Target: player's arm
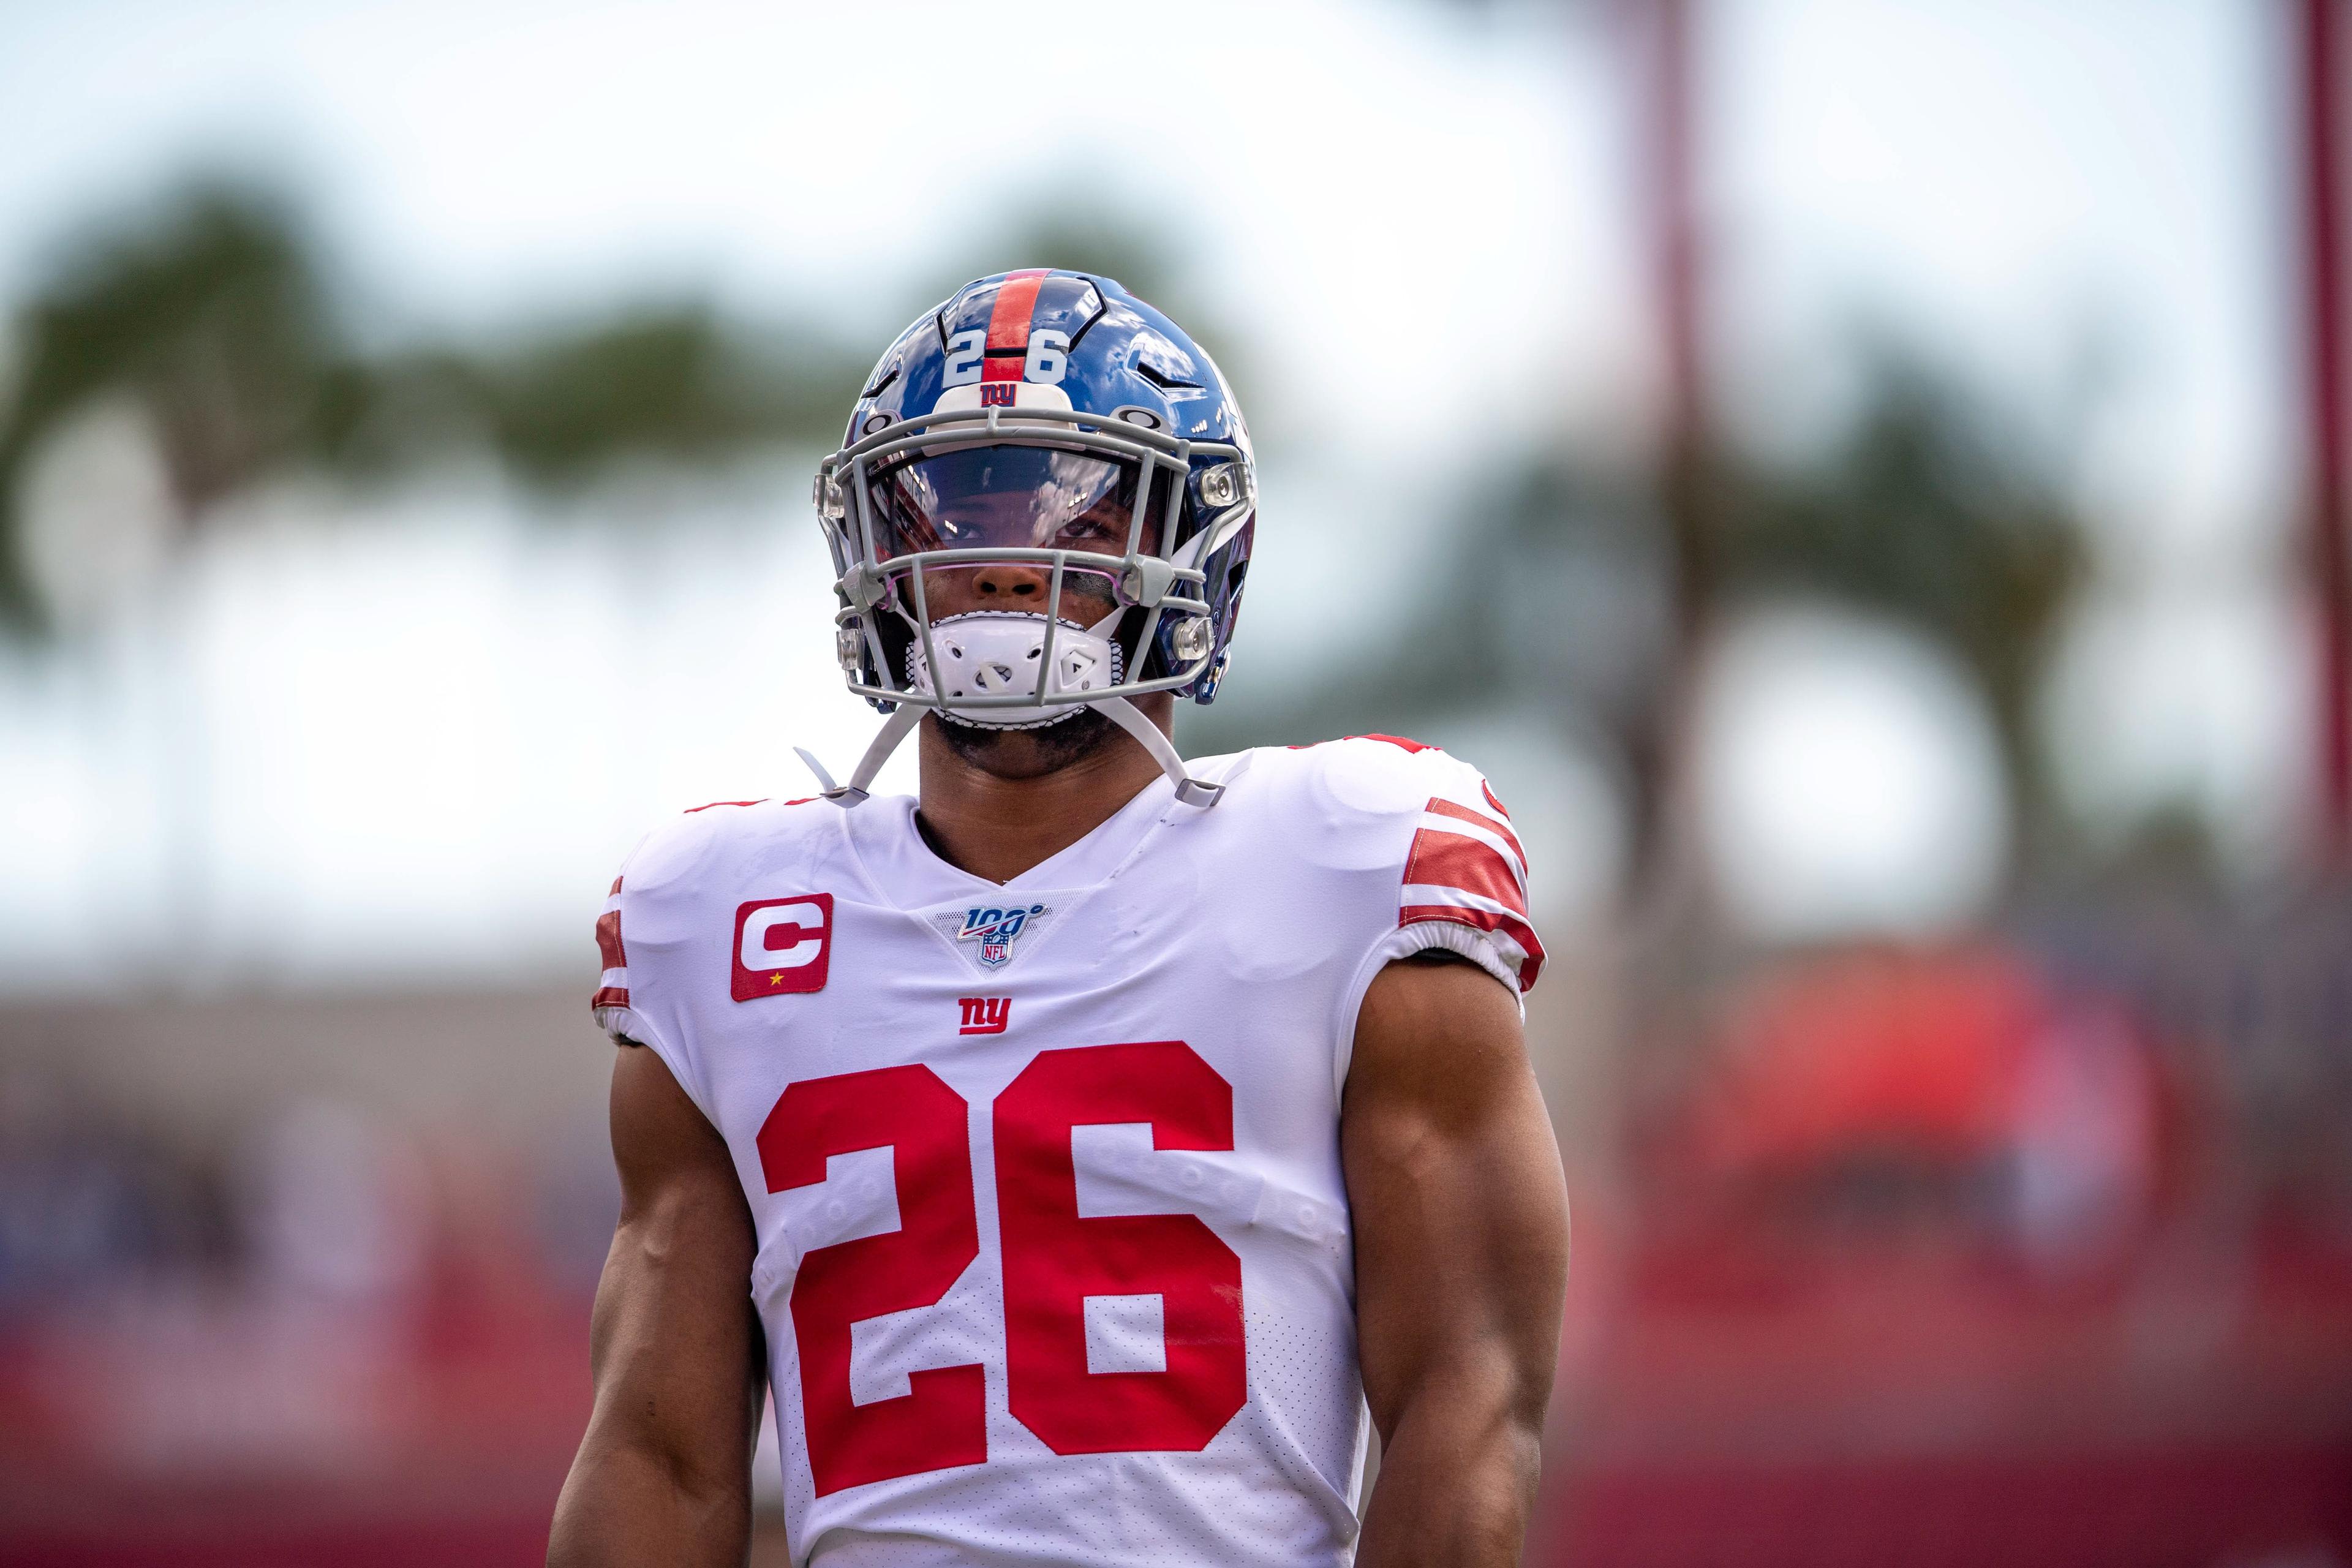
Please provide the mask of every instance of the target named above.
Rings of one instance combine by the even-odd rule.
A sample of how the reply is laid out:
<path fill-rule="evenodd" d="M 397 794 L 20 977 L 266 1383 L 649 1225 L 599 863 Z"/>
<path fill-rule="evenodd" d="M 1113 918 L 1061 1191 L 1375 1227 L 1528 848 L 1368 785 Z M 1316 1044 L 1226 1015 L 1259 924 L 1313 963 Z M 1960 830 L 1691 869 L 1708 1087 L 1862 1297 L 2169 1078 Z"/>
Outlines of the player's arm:
<path fill-rule="evenodd" d="M 551 1568 L 630 1564 L 741 1564 L 749 1554 L 750 1456 L 762 1402 L 761 1335 L 747 1287 L 756 1243 L 751 1217 L 724 1142 L 651 1049 L 625 1044 L 617 1052 L 611 1095 L 612 1140 L 622 1184 L 621 1216 L 596 1295 L 591 1332 L 595 1401 L 587 1431 L 557 1503 L 549 1552 Z"/>
<path fill-rule="evenodd" d="M 1360 1351 L 1366 1395 L 1384 1447 L 1357 1560 L 1361 1566 L 1517 1563 L 1537 1484 L 1541 1428 L 1552 1381 L 1564 1300 L 1568 1242 L 1565 1185 L 1556 1142 L 1524 1048 L 1518 1012 L 1511 994 L 1484 970 L 1465 963 L 1406 962 L 1390 964 L 1374 981 L 1362 1003 L 1342 1105 L 1342 1159 L 1354 1218 Z"/>

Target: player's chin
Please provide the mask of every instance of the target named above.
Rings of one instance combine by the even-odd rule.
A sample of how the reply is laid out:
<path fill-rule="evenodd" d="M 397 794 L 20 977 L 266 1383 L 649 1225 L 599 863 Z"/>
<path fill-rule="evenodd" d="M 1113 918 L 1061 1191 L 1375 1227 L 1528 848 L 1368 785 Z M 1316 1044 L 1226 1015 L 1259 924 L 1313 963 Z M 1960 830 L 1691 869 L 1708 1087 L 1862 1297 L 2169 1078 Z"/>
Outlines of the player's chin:
<path fill-rule="evenodd" d="M 1032 778 L 1056 772 L 1081 761 L 1108 745 L 1118 732 L 1112 721 L 1093 708 L 1082 708 L 1053 724 L 1033 729 L 1014 730 L 982 728 L 934 712 L 928 721 L 945 743 L 963 763 L 1006 780 Z"/>

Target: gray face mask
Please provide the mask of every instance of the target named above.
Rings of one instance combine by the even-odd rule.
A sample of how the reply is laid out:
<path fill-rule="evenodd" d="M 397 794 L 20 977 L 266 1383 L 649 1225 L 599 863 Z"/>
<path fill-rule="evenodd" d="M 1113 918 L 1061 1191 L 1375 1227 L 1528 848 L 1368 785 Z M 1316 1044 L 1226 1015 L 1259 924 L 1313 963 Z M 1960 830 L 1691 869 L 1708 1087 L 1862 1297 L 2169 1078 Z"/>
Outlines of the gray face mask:
<path fill-rule="evenodd" d="M 938 412 L 887 425 L 825 459 L 816 476 L 815 502 L 838 572 L 837 650 L 852 693 L 891 705 L 891 715 L 846 784 L 839 784 L 803 750 L 827 797 L 847 807 L 864 800 L 883 763 L 926 710 L 947 712 L 963 723 L 990 728 L 1038 728 L 1082 707 L 1097 709 L 1136 738 L 1174 782 L 1179 801 L 1213 805 L 1220 787 L 1190 777 L 1169 739 L 1131 705 L 1132 697 L 1188 686 L 1206 672 L 1214 654 L 1202 561 L 1251 518 L 1255 503 L 1246 452 L 1230 444 L 1181 441 L 1154 431 L 1046 407 Z M 999 563 L 1046 569 L 1044 614 L 985 611 L 932 618 L 928 600 L 940 573 Z M 1165 621 L 1177 670 L 1145 680 L 1111 632 L 1129 611 L 1142 611 L 1135 647 L 1154 648 Z M 1214 510 L 1186 543 L 1169 551 L 1197 458 L 1219 458 L 1196 484 Z M 909 640 L 902 680 L 885 652 L 885 616 Z M 1110 613 L 1090 626 L 1064 618 L 1063 609 L 1109 602 Z"/>

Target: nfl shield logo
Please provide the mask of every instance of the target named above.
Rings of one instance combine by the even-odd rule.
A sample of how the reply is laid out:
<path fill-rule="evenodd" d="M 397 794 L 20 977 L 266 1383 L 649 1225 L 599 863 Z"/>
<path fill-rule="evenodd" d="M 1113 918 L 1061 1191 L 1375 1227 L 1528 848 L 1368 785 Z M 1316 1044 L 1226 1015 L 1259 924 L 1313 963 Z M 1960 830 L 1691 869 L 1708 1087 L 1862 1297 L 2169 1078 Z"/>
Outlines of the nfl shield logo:
<path fill-rule="evenodd" d="M 963 910 L 960 928 L 954 932 L 958 941 L 973 942 L 973 956 L 980 964 L 989 969 L 1000 968 L 1011 961 L 1017 938 L 1037 919 L 1047 912 L 1045 905 L 1038 904 L 1028 906 L 978 906 Z M 955 918 L 944 917 L 942 925 Z"/>

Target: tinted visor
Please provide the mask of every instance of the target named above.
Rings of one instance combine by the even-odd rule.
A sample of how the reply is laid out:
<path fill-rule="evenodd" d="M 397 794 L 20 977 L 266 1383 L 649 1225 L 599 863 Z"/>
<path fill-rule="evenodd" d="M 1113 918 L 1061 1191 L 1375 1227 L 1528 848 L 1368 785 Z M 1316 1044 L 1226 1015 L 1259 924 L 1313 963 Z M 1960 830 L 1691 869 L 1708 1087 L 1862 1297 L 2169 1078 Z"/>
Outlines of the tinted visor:
<path fill-rule="evenodd" d="M 1138 463 L 1043 447 L 1008 445 L 969 448 L 912 459 L 872 473 L 868 485 L 869 510 L 879 560 L 923 551 L 1003 548 L 1066 549 L 1115 556 L 1128 553 L 1137 491 Z M 1148 554 L 1157 552 L 1157 521 L 1148 518 L 1135 549 Z"/>

